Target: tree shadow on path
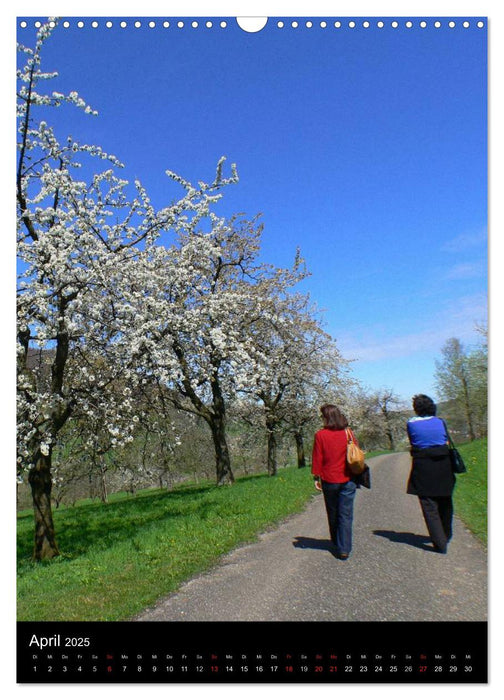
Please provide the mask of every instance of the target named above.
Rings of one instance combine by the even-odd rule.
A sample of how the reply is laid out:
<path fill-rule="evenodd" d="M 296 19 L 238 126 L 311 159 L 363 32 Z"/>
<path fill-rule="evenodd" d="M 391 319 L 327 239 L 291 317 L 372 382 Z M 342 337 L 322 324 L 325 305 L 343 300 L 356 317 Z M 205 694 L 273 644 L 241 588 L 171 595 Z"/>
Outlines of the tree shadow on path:
<path fill-rule="evenodd" d="M 428 551 L 433 551 L 433 548 L 429 536 L 419 535 L 409 532 L 401 532 L 386 530 L 374 530 L 372 534 L 386 538 L 395 543 L 405 544 Z"/>

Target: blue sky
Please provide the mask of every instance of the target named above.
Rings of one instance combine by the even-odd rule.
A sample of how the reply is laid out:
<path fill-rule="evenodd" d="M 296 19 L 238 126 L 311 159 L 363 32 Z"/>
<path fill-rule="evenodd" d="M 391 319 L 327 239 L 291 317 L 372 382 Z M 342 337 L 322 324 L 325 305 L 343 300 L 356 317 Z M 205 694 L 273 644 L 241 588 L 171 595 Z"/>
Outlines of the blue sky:
<path fill-rule="evenodd" d="M 405 26 L 406 17 L 394 29 L 388 17 L 380 30 L 372 17 L 368 28 L 362 28 L 363 16 L 352 29 L 343 18 L 338 29 L 328 16 L 326 29 L 316 17 L 310 29 L 301 18 L 295 30 L 286 18 L 282 29 L 272 17 L 261 33 L 244 33 L 231 17 L 224 30 L 214 18 L 211 30 L 205 26 L 205 16 L 194 29 L 189 18 L 180 30 L 172 20 L 168 29 L 158 19 L 153 29 L 143 17 L 140 29 L 131 17 L 125 30 L 113 16 L 110 30 L 101 16 L 96 28 L 83 16 L 84 28 L 77 28 L 77 19 L 69 16 L 70 28 L 59 27 L 46 46 L 45 67 L 61 74 L 53 89 L 78 91 L 100 114 L 94 119 L 65 108 L 57 112 L 58 127 L 78 139 L 98 144 L 125 162 L 127 177 L 141 179 L 155 204 L 162 206 L 178 194 L 164 173 L 167 168 L 189 179 L 210 179 L 221 154 L 237 164 L 241 183 L 227 190 L 219 212 L 263 213 L 263 259 L 278 265 L 291 264 L 298 245 L 312 274 L 303 287 L 325 311 L 326 328 L 335 338 L 344 356 L 356 360 L 353 373 L 371 388 L 390 387 L 407 400 L 415 393 L 425 392 L 437 397 L 433 384 L 434 364 L 446 339 L 455 335 L 468 345 L 477 341 L 474 324 L 486 321 L 487 186 L 486 133 L 486 26 L 480 30 L 472 16 L 467 29 L 459 16 L 453 29 L 443 17 L 439 29 L 429 17 L 426 28 Z M 19 40 L 30 45 L 34 18 L 27 19 L 29 27 L 20 31 Z"/>

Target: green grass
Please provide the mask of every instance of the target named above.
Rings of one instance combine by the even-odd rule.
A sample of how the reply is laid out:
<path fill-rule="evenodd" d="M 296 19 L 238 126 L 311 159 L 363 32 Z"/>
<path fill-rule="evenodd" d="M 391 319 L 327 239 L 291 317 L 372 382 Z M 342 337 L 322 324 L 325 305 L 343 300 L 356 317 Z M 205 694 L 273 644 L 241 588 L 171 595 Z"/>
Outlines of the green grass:
<path fill-rule="evenodd" d="M 161 597 L 177 589 L 183 581 L 215 564 L 222 555 L 241 543 L 253 541 L 260 533 L 292 513 L 301 511 L 313 493 L 312 479 L 308 469 L 289 468 L 281 470 L 276 478 L 260 475 L 239 478 L 233 487 L 216 487 L 212 484 L 184 485 L 171 491 L 149 490 L 132 497 L 125 494 L 112 494 L 109 504 L 93 501 L 82 501 L 74 507 L 62 507 L 53 513 L 61 556 L 50 562 L 36 564 L 31 561 L 33 538 L 33 516 L 31 510 L 18 514 L 18 620 L 128 620 Z M 487 440 L 479 440 L 459 447 L 469 472 L 458 476 L 455 492 L 455 512 L 472 532 L 486 544 L 487 538 Z"/>
<path fill-rule="evenodd" d="M 55 511 L 54 516 L 60 556 L 49 562 L 35 563 L 31 561 L 33 537 L 33 516 L 31 511 L 20 513 L 18 519 L 18 620 L 102 621 L 129 619 L 160 598 L 177 589 L 183 581 L 216 563 L 221 556 L 239 544 L 255 540 L 258 534 L 293 513 L 301 511 L 313 493 L 313 483 L 308 469 L 283 468 L 275 478 L 262 475 L 242 477 L 231 487 L 217 487 L 212 484 L 184 485 L 172 491 L 149 490 L 132 497 L 122 494 L 112 495 L 108 504 L 87 501 Z"/>
<path fill-rule="evenodd" d="M 457 483 L 454 495 L 454 502 L 455 514 L 461 518 L 470 531 L 486 544 L 487 540 L 487 439 L 481 439 L 473 442 L 457 446 L 463 458 L 468 472 L 457 476 Z"/>

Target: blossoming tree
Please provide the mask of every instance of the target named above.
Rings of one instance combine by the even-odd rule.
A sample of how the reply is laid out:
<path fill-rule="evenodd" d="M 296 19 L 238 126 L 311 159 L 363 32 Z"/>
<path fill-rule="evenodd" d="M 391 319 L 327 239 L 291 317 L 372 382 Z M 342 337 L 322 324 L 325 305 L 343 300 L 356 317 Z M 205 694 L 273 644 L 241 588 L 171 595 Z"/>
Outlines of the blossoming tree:
<path fill-rule="evenodd" d="M 299 466 L 304 465 L 304 427 L 313 422 L 317 415 L 317 405 L 330 386 L 333 393 L 341 391 L 344 382 L 343 368 L 347 365 L 332 339 L 323 329 L 316 309 L 310 302 L 308 295 L 283 292 L 270 294 L 268 313 L 263 313 L 255 322 L 256 351 L 261 358 L 261 372 L 256 375 L 254 384 L 250 385 L 249 394 L 262 406 L 262 410 L 255 409 L 257 419 L 263 422 L 267 435 L 267 459 L 268 473 L 273 476 L 277 471 L 277 439 L 280 431 L 286 430 L 295 437 Z"/>
<path fill-rule="evenodd" d="M 262 228 L 255 219 L 249 220 L 235 216 L 228 219 L 218 217 L 209 209 L 204 223 L 199 217 L 180 219 L 177 228 L 178 240 L 176 248 L 153 248 L 148 279 L 148 294 L 138 300 L 141 308 L 152 299 L 156 299 L 156 313 L 152 315 L 152 327 L 146 334 L 157 339 L 149 345 L 149 362 L 144 371 L 162 378 L 170 399 L 177 408 L 191 412 L 203 418 L 210 428 L 214 446 L 217 484 L 234 481 L 226 432 L 227 410 L 229 402 L 241 392 L 248 389 L 263 371 L 264 360 L 257 348 L 256 321 L 270 310 L 272 293 L 295 284 L 302 276 L 299 261 L 295 261 L 292 269 L 275 268 L 258 261 Z"/>
<path fill-rule="evenodd" d="M 59 433 L 69 420 L 82 421 L 101 425 L 102 449 L 130 441 L 137 422 L 137 407 L 134 396 L 139 380 L 139 359 L 151 340 L 144 330 L 151 327 L 151 319 L 139 316 L 137 299 L 145 295 L 145 282 L 140 275 L 150 269 L 141 263 L 161 232 L 178 226 L 178 220 L 196 220 L 205 215 L 219 188 L 236 177 L 225 180 L 220 162 L 213 183 L 189 187 L 178 202 L 156 212 L 139 181 L 133 186 L 116 174 L 122 163 L 97 146 L 83 145 L 69 136 L 63 142 L 42 115 L 52 108 L 68 103 L 93 115 L 93 111 L 77 93 L 44 92 L 41 86 L 58 75 L 41 71 L 41 52 L 56 23 L 52 20 L 38 30 L 35 47 L 18 46 L 25 63 L 18 69 L 18 139 L 17 202 L 19 277 L 17 300 L 18 340 L 18 476 L 27 477 L 31 487 L 35 519 L 34 559 L 48 559 L 58 554 L 51 507 L 53 472 L 52 455 Z M 43 353 L 47 371 L 39 372 L 28 362 L 34 348 Z M 82 448 L 96 451 L 96 439 L 90 429 Z M 94 169 L 88 162 L 105 164 L 87 178 L 77 174 Z"/>
<path fill-rule="evenodd" d="M 34 559 L 50 559 L 58 554 L 51 504 L 52 485 L 62 467 L 55 462 L 56 447 L 73 435 L 81 457 L 100 466 L 102 457 L 143 438 L 142 455 L 153 449 L 146 440 L 162 430 L 163 469 L 168 469 L 171 439 L 178 440 L 165 420 L 161 428 L 151 414 L 164 402 L 197 415 L 209 426 L 214 447 L 217 484 L 234 481 L 226 432 L 228 402 L 247 393 L 264 402 L 272 442 L 280 419 L 278 405 L 299 398 L 320 367 L 313 359 L 325 336 L 306 307 L 304 298 L 290 291 L 306 274 L 298 254 L 291 268 L 277 268 L 260 261 L 261 226 L 256 219 L 217 217 L 215 207 L 223 187 L 238 181 L 234 165 L 228 178 L 223 175 L 224 159 L 219 161 L 214 179 L 194 185 L 168 170 L 167 174 L 185 190 L 177 202 L 156 210 L 140 182 L 130 183 L 118 174 L 123 164 L 97 146 L 83 144 L 69 136 L 63 140 L 44 117 L 65 104 L 96 114 L 77 93 L 46 92 L 42 86 L 58 76 L 41 70 L 42 49 L 57 23 L 49 22 L 39 30 L 34 48 L 18 46 L 23 60 L 18 71 L 18 162 L 16 188 L 19 271 L 18 294 L 18 476 L 30 483 L 35 519 Z M 131 464 L 122 465 L 136 484 L 134 448 Z M 174 244 L 164 244 L 169 231 Z"/>

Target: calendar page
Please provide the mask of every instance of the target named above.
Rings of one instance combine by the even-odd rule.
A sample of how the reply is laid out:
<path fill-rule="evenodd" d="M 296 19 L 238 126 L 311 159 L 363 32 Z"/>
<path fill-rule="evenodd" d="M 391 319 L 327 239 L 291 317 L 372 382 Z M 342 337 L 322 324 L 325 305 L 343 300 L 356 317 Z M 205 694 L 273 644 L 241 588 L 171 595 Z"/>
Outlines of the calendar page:
<path fill-rule="evenodd" d="M 144 15 L 140 13 L 17 17 L 17 502 L 17 679 L 19 684 L 230 683 L 390 684 L 487 683 L 487 45 L 489 22 L 487 16 L 347 15 L 273 14 L 267 17 Z"/>

